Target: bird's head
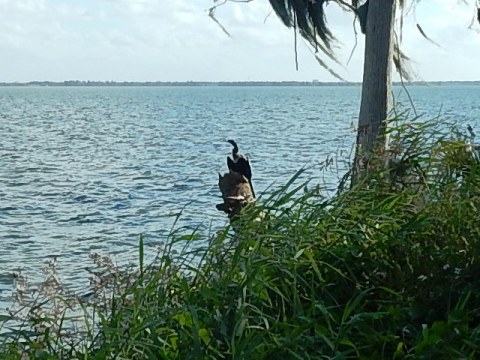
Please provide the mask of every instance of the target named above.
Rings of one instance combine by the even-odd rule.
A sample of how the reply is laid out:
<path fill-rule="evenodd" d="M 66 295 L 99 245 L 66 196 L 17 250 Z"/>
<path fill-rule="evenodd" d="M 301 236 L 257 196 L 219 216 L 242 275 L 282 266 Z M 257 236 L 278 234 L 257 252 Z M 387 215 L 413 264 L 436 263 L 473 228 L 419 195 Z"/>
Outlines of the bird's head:
<path fill-rule="evenodd" d="M 228 144 L 229 143 L 234 147 L 238 147 L 235 141 L 233 140 L 227 140 Z"/>

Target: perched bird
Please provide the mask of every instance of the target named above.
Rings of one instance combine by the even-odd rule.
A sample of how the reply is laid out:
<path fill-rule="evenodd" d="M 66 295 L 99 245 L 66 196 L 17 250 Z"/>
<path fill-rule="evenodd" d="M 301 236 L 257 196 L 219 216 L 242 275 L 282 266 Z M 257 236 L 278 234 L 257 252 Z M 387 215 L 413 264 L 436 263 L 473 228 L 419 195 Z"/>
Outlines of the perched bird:
<path fill-rule="evenodd" d="M 476 136 L 475 132 L 474 132 L 472 127 L 468 124 L 467 125 L 467 129 L 469 132 L 472 139 L 476 137 Z"/>
<path fill-rule="evenodd" d="M 232 158 L 227 157 L 227 165 L 229 170 L 240 174 L 244 176 L 248 180 L 252 193 L 252 194 L 255 199 L 255 194 L 251 180 L 252 178 L 252 173 L 250 163 L 248 159 L 239 153 L 238 146 L 234 140 L 227 140 L 233 146 L 232 153 Z"/>

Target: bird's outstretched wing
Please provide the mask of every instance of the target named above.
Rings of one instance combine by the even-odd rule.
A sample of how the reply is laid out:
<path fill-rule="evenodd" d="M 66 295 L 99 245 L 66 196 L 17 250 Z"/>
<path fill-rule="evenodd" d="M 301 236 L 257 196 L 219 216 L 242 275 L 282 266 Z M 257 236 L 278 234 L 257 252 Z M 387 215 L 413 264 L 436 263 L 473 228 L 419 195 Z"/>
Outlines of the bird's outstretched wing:
<path fill-rule="evenodd" d="M 252 176 L 252 173 L 250 164 L 249 160 L 243 157 L 239 159 L 236 164 L 239 171 L 237 171 L 243 174 L 248 180 L 251 180 Z"/>
<path fill-rule="evenodd" d="M 234 169 L 235 165 L 234 161 L 229 157 L 227 157 L 227 165 L 229 170 L 231 171 L 235 171 Z"/>

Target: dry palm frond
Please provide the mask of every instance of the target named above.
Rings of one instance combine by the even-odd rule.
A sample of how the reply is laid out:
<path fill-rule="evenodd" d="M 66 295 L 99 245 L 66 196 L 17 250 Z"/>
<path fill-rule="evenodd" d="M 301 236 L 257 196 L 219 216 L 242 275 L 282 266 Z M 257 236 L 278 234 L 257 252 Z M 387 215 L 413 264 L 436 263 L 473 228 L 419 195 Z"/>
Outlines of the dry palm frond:
<path fill-rule="evenodd" d="M 329 0 L 269 0 L 274 11 L 284 25 L 299 33 L 315 50 L 315 52 L 321 51 L 334 62 L 340 64 L 334 54 L 331 46 L 335 39 L 326 22 L 325 11 L 325 7 Z M 322 60 L 315 54 L 318 63 L 336 78 L 344 81 L 342 77 L 329 67 L 326 62 Z M 342 4 L 350 6 L 342 1 Z M 296 51 L 296 42 L 295 44 L 295 53 Z"/>
<path fill-rule="evenodd" d="M 277 16 L 279 17 L 285 26 L 289 27 L 289 28 L 293 26 L 293 18 L 292 13 L 290 7 L 286 4 L 285 0 L 271 0 L 270 3 Z"/>
<path fill-rule="evenodd" d="M 316 49 L 319 49 L 335 61 L 331 48 L 331 44 L 334 38 L 330 30 L 327 25 L 325 17 L 325 6 L 328 0 L 269 0 L 273 9 L 284 25 L 290 28 L 296 27 L 301 35 Z"/>
<path fill-rule="evenodd" d="M 425 39 L 438 47 L 442 47 L 441 46 L 426 35 L 426 34 L 420 25 L 417 22 L 416 26 L 419 31 L 421 34 Z"/>
<path fill-rule="evenodd" d="M 393 61 L 394 65 L 402 80 L 411 81 L 414 79 L 414 74 L 408 68 L 408 63 L 410 59 L 407 55 L 402 52 L 400 48 L 398 39 L 397 34 L 395 34 L 394 41 Z"/>
<path fill-rule="evenodd" d="M 314 54 L 317 61 L 321 66 L 325 69 L 333 76 L 339 80 L 344 82 L 348 82 L 347 81 L 332 69 L 316 54 Z"/>

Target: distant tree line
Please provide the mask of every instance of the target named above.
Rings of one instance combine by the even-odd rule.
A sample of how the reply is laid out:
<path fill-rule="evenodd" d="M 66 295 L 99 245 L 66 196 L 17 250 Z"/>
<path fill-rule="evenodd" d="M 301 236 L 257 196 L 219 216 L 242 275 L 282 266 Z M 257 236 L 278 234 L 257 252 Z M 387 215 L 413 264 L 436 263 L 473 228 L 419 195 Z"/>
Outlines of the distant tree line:
<path fill-rule="evenodd" d="M 61 82 L 47 81 L 15 82 L 0 82 L 0 86 L 68 86 L 72 87 L 79 86 L 79 87 L 94 86 L 104 87 L 113 86 L 347 86 L 356 85 L 360 86 L 362 82 L 323 82 L 315 80 L 311 81 L 249 81 L 237 82 L 233 81 L 211 82 L 183 81 L 175 82 L 156 81 L 150 82 L 122 81 L 124 82 L 110 81 L 90 81 L 70 80 Z M 417 81 L 409 82 L 410 85 L 480 85 L 480 81 Z M 394 82 L 394 85 L 400 85 L 400 82 Z"/>

